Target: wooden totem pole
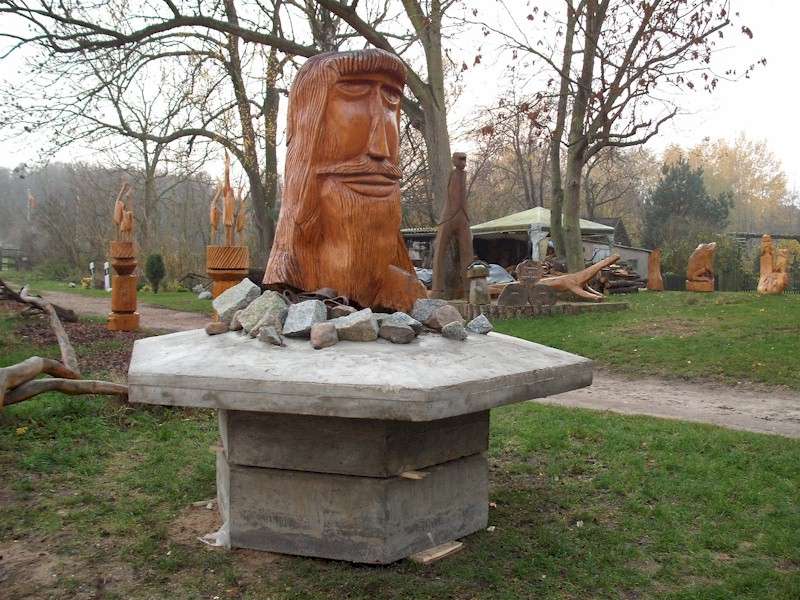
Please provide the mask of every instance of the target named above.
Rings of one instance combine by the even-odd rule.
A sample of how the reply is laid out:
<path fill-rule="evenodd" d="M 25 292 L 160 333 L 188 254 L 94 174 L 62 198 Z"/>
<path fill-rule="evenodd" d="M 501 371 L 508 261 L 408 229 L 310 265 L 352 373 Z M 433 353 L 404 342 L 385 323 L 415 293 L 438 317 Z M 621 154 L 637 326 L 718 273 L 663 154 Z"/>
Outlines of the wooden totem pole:
<path fill-rule="evenodd" d="M 648 260 L 648 270 L 647 289 L 651 291 L 664 291 L 664 286 L 661 271 L 661 249 L 656 247 L 650 254 Z"/>
<path fill-rule="evenodd" d="M 226 152 L 224 179 L 217 189 L 210 206 L 211 241 L 216 240 L 219 223 L 219 213 L 218 202 L 222 201 L 222 219 L 225 232 L 225 245 L 207 245 L 207 273 L 213 281 L 212 295 L 214 299 L 223 292 L 238 283 L 248 275 L 249 265 L 249 249 L 245 246 L 236 244 L 236 237 L 241 235 L 246 223 L 245 218 L 244 196 L 240 188 L 237 200 L 230 182 L 230 160 Z"/>
<path fill-rule="evenodd" d="M 392 54 L 378 49 L 319 54 L 308 59 L 298 72 L 291 89 L 288 102 L 287 153 L 281 210 L 264 280 L 271 289 L 290 289 L 308 291 L 329 288 L 360 306 L 386 310 L 410 311 L 415 300 L 425 296 L 425 290 L 416 275 L 400 231 L 401 222 L 399 148 L 400 108 L 406 73 L 404 63 Z"/>
<path fill-rule="evenodd" d="M 125 182 L 122 186 L 115 203 L 113 218 L 116 230 L 116 240 L 110 241 L 109 260 L 113 269 L 112 284 L 111 311 L 108 318 L 107 329 L 114 331 L 136 331 L 139 326 L 140 315 L 137 311 L 137 286 L 138 278 L 134 273 L 137 267 L 135 242 L 133 236 L 133 228 L 134 220 L 133 211 L 128 209 L 131 205 L 131 193 L 130 186 Z"/>
<path fill-rule="evenodd" d="M 433 277 L 431 297 L 452 299 L 464 297 L 465 292 L 466 272 L 474 257 L 470 224 L 466 208 L 466 177 L 465 173 L 466 157 L 465 153 L 453 153 L 452 160 L 454 167 L 449 179 L 447 200 L 443 209 L 434 245 Z M 446 277 L 447 273 L 448 253 L 454 241 L 458 248 L 455 261 L 458 277 L 452 279 L 458 283 L 454 286 L 447 285 Z"/>

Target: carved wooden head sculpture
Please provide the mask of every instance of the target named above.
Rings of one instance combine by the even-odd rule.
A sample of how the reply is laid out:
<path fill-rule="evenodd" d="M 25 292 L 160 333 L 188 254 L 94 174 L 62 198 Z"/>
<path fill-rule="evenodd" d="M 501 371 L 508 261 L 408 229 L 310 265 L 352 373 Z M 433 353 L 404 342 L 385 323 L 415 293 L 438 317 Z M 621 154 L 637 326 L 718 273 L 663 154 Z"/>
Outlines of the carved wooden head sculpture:
<path fill-rule="evenodd" d="M 399 179 L 399 119 L 405 68 L 399 59 L 381 50 L 371 49 L 360 51 L 322 54 L 310 58 L 299 71 L 289 96 L 285 189 L 275 239 L 263 282 L 272 288 L 288 287 L 308 291 L 328 287 L 364 306 L 409 310 L 415 299 L 424 296 L 424 289 L 418 281 L 399 231 L 401 217 Z"/>

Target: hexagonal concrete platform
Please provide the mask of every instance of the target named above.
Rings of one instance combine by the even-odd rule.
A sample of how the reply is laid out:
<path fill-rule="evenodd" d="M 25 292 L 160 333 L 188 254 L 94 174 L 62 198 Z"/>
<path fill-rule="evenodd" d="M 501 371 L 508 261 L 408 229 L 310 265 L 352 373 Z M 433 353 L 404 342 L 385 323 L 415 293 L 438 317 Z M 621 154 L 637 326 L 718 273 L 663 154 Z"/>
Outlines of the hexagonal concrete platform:
<path fill-rule="evenodd" d="M 591 385 L 591 360 L 500 334 L 472 335 L 463 343 L 427 333 L 406 346 L 386 342 L 343 342 L 322 350 L 313 350 L 307 341 L 287 339 L 283 349 L 234 333 L 210 336 L 199 330 L 138 340 L 135 344 L 128 379 L 132 402 L 218 408 L 223 446 L 217 461 L 218 494 L 226 541 L 233 546 L 370 563 L 386 563 L 482 529 L 487 523 L 488 485 L 485 451 L 488 447 L 489 408 L 553 394 Z"/>

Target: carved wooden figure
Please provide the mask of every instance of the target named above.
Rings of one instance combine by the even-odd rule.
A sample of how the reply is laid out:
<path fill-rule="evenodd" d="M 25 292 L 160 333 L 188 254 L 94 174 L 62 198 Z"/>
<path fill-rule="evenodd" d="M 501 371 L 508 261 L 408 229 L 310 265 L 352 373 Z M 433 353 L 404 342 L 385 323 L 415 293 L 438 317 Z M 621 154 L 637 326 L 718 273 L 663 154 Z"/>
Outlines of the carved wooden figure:
<path fill-rule="evenodd" d="M 288 105 L 287 152 L 283 201 L 264 281 L 272 289 L 290 288 L 307 291 L 330 287 L 363 307 L 409 311 L 415 300 L 425 296 L 425 290 L 417 278 L 399 230 L 401 220 L 399 150 L 399 120 L 405 69 L 401 61 L 389 53 L 375 49 L 321 54 L 308 59 L 298 73 L 290 93 Z"/>
<path fill-rule="evenodd" d="M 539 280 L 537 285 L 550 287 L 554 289 L 558 292 L 570 292 L 581 298 L 598 302 L 600 302 L 604 299 L 603 295 L 588 286 L 588 282 L 592 280 L 602 269 L 616 262 L 620 259 L 620 255 L 612 255 L 578 272 L 551 277 L 546 277 Z"/>
<path fill-rule="evenodd" d="M 237 236 L 240 237 L 246 225 L 246 215 L 243 190 L 239 190 L 237 199 L 230 181 L 230 159 L 226 152 L 224 176 L 211 201 L 210 208 L 211 242 L 216 239 L 220 222 L 220 211 L 218 205 L 221 199 L 222 205 L 222 221 L 225 231 L 225 245 L 208 245 L 206 261 L 208 275 L 213 280 L 212 297 L 215 298 L 224 291 L 237 284 L 249 274 L 249 249 L 243 245 L 237 245 Z"/>
<path fill-rule="evenodd" d="M 788 286 L 789 282 L 788 265 L 789 257 L 787 249 L 779 249 L 776 256 L 770 234 L 762 237 L 760 264 L 760 276 L 757 288 L 758 294 L 781 294 Z"/>
<path fill-rule="evenodd" d="M 114 331 L 136 331 L 139 326 L 140 316 L 137 310 L 137 287 L 138 277 L 134 274 L 137 265 L 135 244 L 133 236 L 134 218 L 132 210 L 128 210 L 132 202 L 130 186 L 126 182 L 122 185 L 114 206 L 113 218 L 116 228 L 116 240 L 110 241 L 109 260 L 114 271 L 112 283 L 111 312 L 108 317 L 107 328 Z"/>
<path fill-rule="evenodd" d="M 713 267 L 713 261 L 716 248 L 716 243 L 712 242 L 705 244 L 699 244 L 690 257 L 688 261 L 686 285 L 686 291 L 703 292 L 713 292 L 715 281 Z"/>
<path fill-rule="evenodd" d="M 648 260 L 648 270 L 647 289 L 651 291 L 664 291 L 664 286 L 661 271 L 661 249 L 656 247 L 650 254 Z"/>
<path fill-rule="evenodd" d="M 432 296 L 451 299 L 463 297 L 466 270 L 474 257 L 470 224 L 466 206 L 466 177 L 465 173 L 466 157 L 465 153 L 453 153 L 452 160 L 454 167 L 448 183 L 448 194 L 445 206 L 443 208 L 434 245 Z M 454 240 L 458 246 L 456 267 L 460 276 L 455 280 L 461 282 L 461 289 L 447 289 L 446 278 L 448 252 Z"/>

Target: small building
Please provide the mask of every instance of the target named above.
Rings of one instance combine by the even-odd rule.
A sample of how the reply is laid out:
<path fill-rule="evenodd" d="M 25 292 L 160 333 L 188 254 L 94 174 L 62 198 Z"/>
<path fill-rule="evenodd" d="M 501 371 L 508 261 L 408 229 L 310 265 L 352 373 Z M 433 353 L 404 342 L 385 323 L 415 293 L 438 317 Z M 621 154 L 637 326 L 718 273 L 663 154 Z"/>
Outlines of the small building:
<path fill-rule="evenodd" d="M 475 255 L 485 261 L 507 267 L 514 266 L 526 258 L 538 259 L 545 255 L 550 228 L 550 209 L 537 207 L 471 226 Z M 615 253 L 619 254 L 626 263 L 645 278 L 647 274 L 648 250 L 631 246 L 621 219 L 617 218 L 604 223 L 580 219 L 580 225 L 585 261 L 595 262 Z M 413 263 L 417 266 L 429 267 L 432 256 L 432 246 L 437 229 L 433 227 L 401 229 Z"/>

